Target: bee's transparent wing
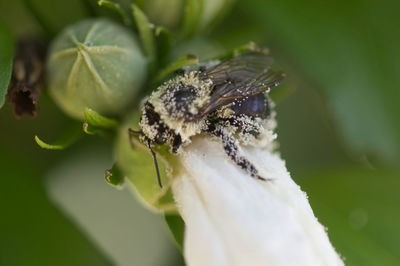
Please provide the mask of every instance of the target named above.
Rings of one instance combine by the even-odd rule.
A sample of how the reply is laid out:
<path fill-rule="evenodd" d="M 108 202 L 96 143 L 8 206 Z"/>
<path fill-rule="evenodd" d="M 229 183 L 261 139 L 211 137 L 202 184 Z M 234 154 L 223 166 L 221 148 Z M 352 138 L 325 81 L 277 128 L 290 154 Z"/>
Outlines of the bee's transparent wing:
<path fill-rule="evenodd" d="M 213 90 L 209 101 L 199 108 L 199 112 L 193 119 L 197 119 L 206 115 L 216 110 L 221 107 L 231 103 L 244 101 L 247 97 L 268 91 L 272 87 L 277 86 L 284 76 L 282 72 L 278 71 L 274 71 L 270 69 L 273 62 L 273 58 L 267 55 L 259 53 L 248 53 L 224 62 L 202 72 L 200 77 L 205 79 L 208 78 L 213 81 Z"/>

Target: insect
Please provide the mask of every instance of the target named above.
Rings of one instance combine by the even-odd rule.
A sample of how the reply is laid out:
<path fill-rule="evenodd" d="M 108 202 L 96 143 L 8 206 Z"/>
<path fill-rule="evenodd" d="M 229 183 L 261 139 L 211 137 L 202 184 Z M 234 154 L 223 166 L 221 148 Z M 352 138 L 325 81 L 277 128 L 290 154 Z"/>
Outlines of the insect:
<path fill-rule="evenodd" d="M 271 103 L 267 94 L 272 87 L 277 86 L 284 76 L 283 72 L 270 70 L 274 59 L 266 54 L 255 52 L 251 52 L 237 56 L 227 61 L 201 66 L 198 70 L 184 70 L 174 78 L 164 83 L 145 100 L 143 105 L 139 131 L 129 130 L 129 134 L 140 134 L 140 138 L 149 148 L 152 153 L 156 168 L 159 185 L 161 186 L 160 176 L 155 152 L 151 149 L 152 145 L 170 145 L 172 154 L 181 152 L 182 147 L 190 143 L 192 137 L 198 134 L 208 134 L 219 138 L 226 153 L 232 161 L 251 176 L 260 180 L 266 180 L 249 160 L 240 154 L 239 143 L 255 145 L 261 141 L 265 129 L 262 124 L 271 116 Z"/>

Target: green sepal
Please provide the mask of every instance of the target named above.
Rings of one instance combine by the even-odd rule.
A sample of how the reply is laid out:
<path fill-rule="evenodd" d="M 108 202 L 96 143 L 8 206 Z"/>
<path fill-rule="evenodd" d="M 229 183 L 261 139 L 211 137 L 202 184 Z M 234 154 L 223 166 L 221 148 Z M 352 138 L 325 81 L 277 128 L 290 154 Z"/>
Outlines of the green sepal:
<path fill-rule="evenodd" d="M 111 169 L 106 170 L 105 173 L 105 179 L 107 183 L 118 188 L 122 187 L 125 178 L 122 172 L 117 165 L 118 164 L 114 164 Z"/>
<path fill-rule="evenodd" d="M 101 115 L 92 109 L 87 107 L 84 110 L 84 112 L 85 122 L 94 127 L 105 129 L 115 129 L 119 126 L 119 122 L 117 120 L 109 118 L 106 117 Z"/>
<path fill-rule="evenodd" d="M 73 127 L 71 130 L 67 131 L 64 135 L 60 137 L 60 139 L 52 144 L 46 142 L 41 139 L 36 135 L 34 136 L 35 141 L 41 148 L 51 150 L 62 150 L 67 148 L 78 141 L 83 135 L 82 131 L 77 127 Z"/>
<path fill-rule="evenodd" d="M 84 122 L 82 128 L 84 133 L 88 134 L 89 135 L 94 135 L 101 134 L 103 130 L 92 126 L 86 122 Z"/>
<path fill-rule="evenodd" d="M 262 49 L 259 47 L 253 42 L 249 42 L 249 43 L 244 44 L 229 50 L 225 53 L 221 55 L 214 59 L 222 60 L 221 61 L 230 59 L 249 52 L 257 52 L 267 54 L 270 52 L 266 49 Z"/>
<path fill-rule="evenodd" d="M 107 8 L 112 11 L 119 15 L 125 25 L 131 25 L 132 23 L 131 19 L 125 11 L 119 4 L 112 1 L 106 0 L 98 0 L 97 5 L 98 3 L 98 6 Z"/>
<path fill-rule="evenodd" d="M 197 56 L 193 54 L 190 54 L 182 56 L 175 61 L 173 62 L 161 71 L 157 76 L 154 81 L 154 83 L 159 83 L 169 75 L 175 71 L 183 67 L 192 65 L 197 64 L 198 64 L 199 61 Z"/>
<path fill-rule="evenodd" d="M 139 34 L 142 44 L 142 46 L 143 50 L 148 58 L 149 62 L 149 67 L 151 71 L 154 67 L 154 65 L 156 58 L 156 48 L 155 39 L 152 26 L 149 21 L 147 17 L 144 13 L 137 5 L 133 4 L 132 5 L 133 14 Z"/>
<path fill-rule="evenodd" d="M 173 236 L 176 244 L 178 248 L 182 253 L 183 250 L 184 230 L 185 225 L 183 220 L 180 215 L 176 214 L 167 214 L 163 216 Z"/>
<path fill-rule="evenodd" d="M 8 90 L 8 86 L 11 78 L 12 72 L 12 68 L 14 52 L 14 40 L 11 32 L 7 25 L 0 19 L 0 109 L 4 104 L 6 95 Z"/>
<path fill-rule="evenodd" d="M 175 156 L 170 153 L 168 147 L 164 146 L 155 146 L 151 148 L 156 152 L 162 185 L 162 189 L 158 184 L 155 167 L 152 155 L 148 147 L 140 141 L 138 135 L 130 135 L 127 129 L 137 130 L 140 117 L 140 113 L 136 112 L 120 127 L 117 139 L 115 154 L 117 166 L 126 177 L 126 181 L 129 182 L 134 193 L 141 202 L 149 209 L 155 211 L 161 211 L 167 213 L 175 213 L 177 212 L 171 189 L 172 179 L 172 168 L 176 163 Z"/>
<path fill-rule="evenodd" d="M 203 11 L 203 4 L 204 6 L 203 0 L 186 0 L 185 11 L 184 9 L 183 26 L 182 31 L 183 38 L 188 38 L 194 35 L 198 28 L 199 27 Z"/>
<path fill-rule="evenodd" d="M 158 61 L 161 66 L 163 66 L 167 63 L 168 57 L 172 48 L 173 43 L 174 39 L 172 33 L 165 28 L 161 26 L 157 26 L 155 30 L 155 34 L 157 49 Z"/>

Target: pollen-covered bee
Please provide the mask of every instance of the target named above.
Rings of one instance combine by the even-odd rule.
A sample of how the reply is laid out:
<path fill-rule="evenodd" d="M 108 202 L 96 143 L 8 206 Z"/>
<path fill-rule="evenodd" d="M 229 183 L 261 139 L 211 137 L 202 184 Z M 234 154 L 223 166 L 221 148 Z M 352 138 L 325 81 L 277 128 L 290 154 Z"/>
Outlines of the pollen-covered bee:
<path fill-rule="evenodd" d="M 189 144 L 192 136 L 203 133 L 212 135 L 221 139 L 224 150 L 231 160 L 251 176 L 261 180 L 267 180 L 261 176 L 254 165 L 241 154 L 238 145 L 241 141 L 246 145 L 258 145 L 262 142 L 267 130 L 265 124 L 271 116 L 271 102 L 267 95 L 271 87 L 277 86 L 284 76 L 282 72 L 270 70 L 274 59 L 266 54 L 255 52 L 249 52 L 223 62 L 210 63 L 200 67 L 196 70 L 190 69 L 183 70 L 179 75 L 163 84 L 146 99 L 143 105 L 139 132 L 130 130 L 130 134 L 139 133 L 142 141 L 146 143 L 152 152 L 156 166 L 160 186 L 161 186 L 156 157 L 151 146 L 166 144 L 170 146 L 172 153 L 179 153 L 184 145 Z"/>

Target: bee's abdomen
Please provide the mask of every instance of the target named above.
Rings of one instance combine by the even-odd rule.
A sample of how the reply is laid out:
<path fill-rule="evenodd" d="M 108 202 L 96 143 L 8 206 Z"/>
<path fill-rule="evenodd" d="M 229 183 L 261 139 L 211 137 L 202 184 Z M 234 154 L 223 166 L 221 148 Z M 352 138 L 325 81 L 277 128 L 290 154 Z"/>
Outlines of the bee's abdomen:
<path fill-rule="evenodd" d="M 255 117 L 267 118 L 270 114 L 270 108 L 268 103 L 267 96 L 262 93 L 256 95 L 250 96 L 246 99 L 238 103 L 236 103 L 230 107 L 237 115 L 241 115 L 241 114 L 250 116 Z"/>

